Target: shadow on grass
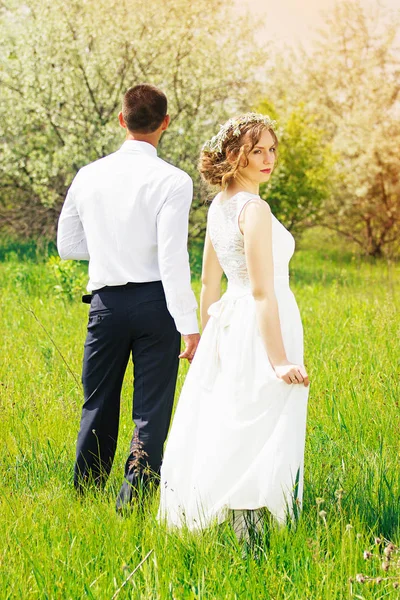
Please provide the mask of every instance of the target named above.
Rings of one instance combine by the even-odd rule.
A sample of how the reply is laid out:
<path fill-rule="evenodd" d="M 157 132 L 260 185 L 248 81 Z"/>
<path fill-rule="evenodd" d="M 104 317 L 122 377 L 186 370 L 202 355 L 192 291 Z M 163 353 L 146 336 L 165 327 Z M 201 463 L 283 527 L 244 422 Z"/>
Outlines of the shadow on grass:
<path fill-rule="evenodd" d="M 11 261 L 9 260 L 20 261 L 28 261 L 40 263 L 48 259 L 48 256 L 57 255 L 57 250 L 55 240 L 20 240 L 9 238 L 0 239 L 0 262 Z"/>

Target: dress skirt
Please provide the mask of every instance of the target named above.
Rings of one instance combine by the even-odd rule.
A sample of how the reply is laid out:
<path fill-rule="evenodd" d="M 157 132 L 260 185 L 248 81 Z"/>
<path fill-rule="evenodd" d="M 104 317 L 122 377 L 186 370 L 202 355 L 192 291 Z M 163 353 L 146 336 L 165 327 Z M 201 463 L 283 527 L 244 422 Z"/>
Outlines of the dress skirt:
<path fill-rule="evenodd" d="M 255 302 L 249 288 L 229 285 L 226 293 L 208 309 L 210 317 L 183 386 L 167 444 L 161 472 L 161 497 L 159 517 L 171 526 L 201 529 L 226 519 L 230 510 L 252 510 L 266 507 L 281 524 L 295 512 L 301 504 L 303 486 L 303 466 L 308 390 L 303 384 L 289 385 L 276 376 L 263 345 L 256 320 Z M 303 329 L 297 303 L 290 289 L 287 277 L 276 277 L 275 291 L 278 302 L 283 340 L 288 360 L 303 365 Z"/>

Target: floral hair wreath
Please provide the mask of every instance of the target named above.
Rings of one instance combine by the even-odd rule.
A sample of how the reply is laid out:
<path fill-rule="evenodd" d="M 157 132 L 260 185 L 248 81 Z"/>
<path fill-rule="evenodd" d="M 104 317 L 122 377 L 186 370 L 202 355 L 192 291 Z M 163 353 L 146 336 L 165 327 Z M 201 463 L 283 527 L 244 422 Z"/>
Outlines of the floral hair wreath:
<path fill-rule="evenodd" d="M 251 112 L 240 116 L 229 119 L 226 123 L 220 126 L 220 131 L 203 145 L 202 150 L 212 153 L 222 153 L 223 145 L 229 134 L 231 132 L 233 136 L 238 137 L 242 134 L 241 127 L 251 123 L 263 123 L 268 128 L 273 128 L 276 126 L 276 122 L 268 117 L 270 116 Z"/>

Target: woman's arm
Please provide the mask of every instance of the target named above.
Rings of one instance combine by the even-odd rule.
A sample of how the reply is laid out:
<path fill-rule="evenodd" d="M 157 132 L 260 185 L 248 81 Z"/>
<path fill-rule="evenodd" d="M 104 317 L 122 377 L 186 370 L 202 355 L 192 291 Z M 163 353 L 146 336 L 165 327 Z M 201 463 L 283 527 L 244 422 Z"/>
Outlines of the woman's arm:
<path fill-rule="evenodd" d="M 244 237 L 245 254 L 252 291 L 256 304 L 256 315 L 262 339 L 271 363 L 279 377 L 287 383 L 303 383 L 308 386 L 308 377 L 302 365 L 294 365 L 288 361 L 283 342 L 277 301 L 274 288 L 274 274 L 272 244 L 272 222 L 270 208 L 267 203 L 261 200 L 249 202 L 244 208 L 241 215 L 241 224 Z"/>
<path fill-rule="evenodd" d="M 202 329 L 204 330 L 209 318 L 208 311 L 210 305 L 219 300 L 221 295 L 221 280 L 223 271 L 220 265 L 215 251 L 213 246 L 207 229 L 204 247 L 202 270 L 202 284 L 200 300 L 200 310 Z"/>

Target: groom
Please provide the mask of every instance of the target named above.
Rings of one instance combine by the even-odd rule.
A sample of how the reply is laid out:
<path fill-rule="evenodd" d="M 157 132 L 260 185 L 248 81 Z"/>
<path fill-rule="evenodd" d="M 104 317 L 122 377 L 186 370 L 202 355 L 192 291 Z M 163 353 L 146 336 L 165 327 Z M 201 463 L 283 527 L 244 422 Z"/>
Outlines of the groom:
<path fill-rule="evenodd" d="M 118 151 L 84 167 L 78 172 L 68 192 L 59 220 L 57 246 L 62 259 L 89 260 L 89 295 L 82 298 L 90 304 L 82 374 L 84 401 L 78 438 L 74 478 L 75 487 L 81 491 L 91 482 L 100 487 L 104 485 L 111 469 L 116 449 L 119 423 L 121 385 L 131 355 L 134 368 L 133 419 L 136 425 L 125 469 L 125 479 L 117 500 L 117 510 L 129 504 L 137 488 L 159 474 L 164 444 L 169 427 L 180 357 L 192 360 L 199 341 L 196 313 L 197 303 L 190 284 L 190 272 L 187 249 L 188 216 L 192 198 L 192 181 L 186 173 L 157 157 L 157 144 L 170 122 L 165 94 L 152 85 L 142 84 L 131 88 L 125 93 L 119 119 L 120 125 L 126 129 L 126 140 Z M 185 350 L 179 356 L 181 335 L 185 343 Z"/>

